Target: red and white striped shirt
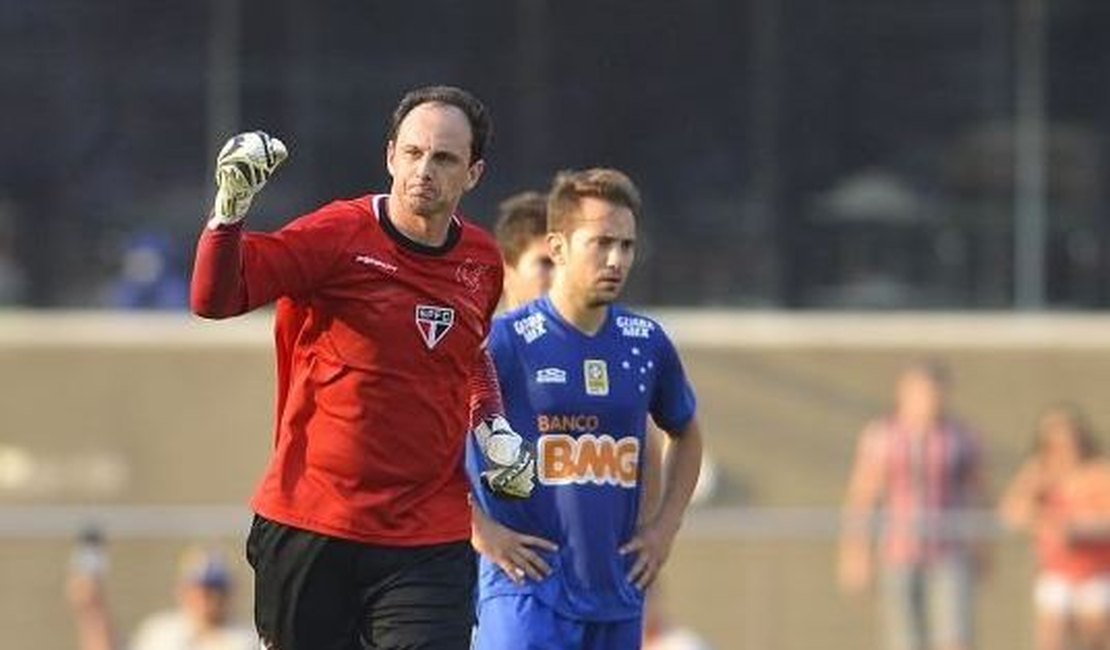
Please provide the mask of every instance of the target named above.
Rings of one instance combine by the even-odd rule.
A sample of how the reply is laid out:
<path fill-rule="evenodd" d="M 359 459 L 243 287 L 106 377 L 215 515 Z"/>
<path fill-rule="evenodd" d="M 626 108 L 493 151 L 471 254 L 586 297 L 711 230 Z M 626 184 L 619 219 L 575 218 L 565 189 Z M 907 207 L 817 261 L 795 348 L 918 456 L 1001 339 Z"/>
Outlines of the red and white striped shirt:
<path fill-rule="evenodd" d="M 967 541 L 952 524 L 951 516 L 975 505 L 978 475 L 981 461 L 980 446 L 976 436 L 964 425 L 954 419 L 943 419 L 925 431 L 913 431 L 889 417 L 871 422 L 861 434 L 858 450 L 859 462 L 882 470 L 882 546 L 885 560 L 891 564 L 908 564 L 931 561 L 947 554 L 967 551 Z"/>

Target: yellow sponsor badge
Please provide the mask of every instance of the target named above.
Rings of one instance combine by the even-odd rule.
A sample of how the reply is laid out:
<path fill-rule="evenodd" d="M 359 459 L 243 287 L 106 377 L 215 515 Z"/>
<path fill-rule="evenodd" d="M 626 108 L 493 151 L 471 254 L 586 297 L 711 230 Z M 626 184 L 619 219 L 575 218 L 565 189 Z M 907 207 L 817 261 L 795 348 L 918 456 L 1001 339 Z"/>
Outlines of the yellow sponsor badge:
<path fill-rule="evenodd" d="M 609 382 L 606 361 L 597 359 L 585 359 L 584 365 L 585 390 L 588 395 L 597 396 L 605 396 L 609 394 Z"/>

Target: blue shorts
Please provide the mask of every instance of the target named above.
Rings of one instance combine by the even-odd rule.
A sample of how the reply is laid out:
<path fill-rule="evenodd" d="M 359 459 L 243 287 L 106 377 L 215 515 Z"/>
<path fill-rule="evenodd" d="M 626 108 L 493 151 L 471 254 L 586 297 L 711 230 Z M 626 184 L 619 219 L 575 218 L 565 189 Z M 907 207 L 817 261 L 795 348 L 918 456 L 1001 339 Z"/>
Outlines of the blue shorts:
<path fill-rule="evenodd" d="M 478 604 L 478 623 L 472 650 L 635 650 L 642 646 L 642 617 L 617 621 L 581 621 L 564 617 L 531 595 L 509 595 L 489 598 Z"/>

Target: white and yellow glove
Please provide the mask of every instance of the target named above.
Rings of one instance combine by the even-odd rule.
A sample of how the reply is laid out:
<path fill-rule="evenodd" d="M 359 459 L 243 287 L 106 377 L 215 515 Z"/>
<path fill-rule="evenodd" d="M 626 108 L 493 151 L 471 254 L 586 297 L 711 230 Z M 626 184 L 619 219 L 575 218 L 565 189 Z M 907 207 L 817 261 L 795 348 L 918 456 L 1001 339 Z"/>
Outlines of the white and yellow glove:
<path fill-rule="evenodd" d="M 228 140 L 218 154 L 216 161 L 215 181 L 218 188 L 212 216 L 208 223 L 209 228 L 238 223 L 244 218 L 254 197 L 264 186 L 276 169 L 288 156 L 287 148 L 280 140 L 260 131 L 240 133 Z"/>
<path fill-rule="evenodd" d="M 473 432 L 490 468 L 481 473 L 481 482 L 498 497 L 514 499 L 524 499 L 529 497 L 534 487 L 535 473 L 535 456 L 529 444 L 518 434 L 513 431 L 507 421 L 502 416 L 497 416 L 479 423 Z"/>

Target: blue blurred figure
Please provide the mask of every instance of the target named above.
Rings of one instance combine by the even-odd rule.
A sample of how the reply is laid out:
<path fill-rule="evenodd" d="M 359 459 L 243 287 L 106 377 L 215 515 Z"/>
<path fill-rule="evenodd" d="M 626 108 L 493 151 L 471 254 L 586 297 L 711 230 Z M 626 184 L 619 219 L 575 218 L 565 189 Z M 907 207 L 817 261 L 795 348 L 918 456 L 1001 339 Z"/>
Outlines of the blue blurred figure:
<path fill-rule="evenodd" d="M 119 275 L 113 280 L 108 289 L 108 301 L 110 306 L 123 309 L 146 309 L 163 310 L 186 309 L 188 302 L 188 288 L 185 274 L 170 237 L 163 232 L 141 231 L 131 236 L 123 250 Z"/>

